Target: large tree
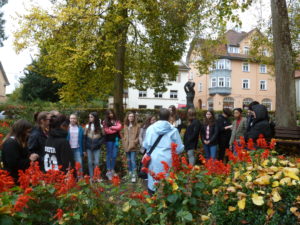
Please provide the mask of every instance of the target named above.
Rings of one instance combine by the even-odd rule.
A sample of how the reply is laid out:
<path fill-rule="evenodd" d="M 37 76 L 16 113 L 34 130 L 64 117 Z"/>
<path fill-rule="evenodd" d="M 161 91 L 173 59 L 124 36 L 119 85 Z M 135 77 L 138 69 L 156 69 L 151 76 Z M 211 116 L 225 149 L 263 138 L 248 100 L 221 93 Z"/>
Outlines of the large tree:
<path fill-rule="evenodd" d="M 46 66 L 53 70 L 52 77 L 65 84 L 60 90 L 62 100 L 70 102 L 84 102 L 92 96 L 97 97 L 103 97 L 112 92 L 114 93 L 114 102 L 117 113 L 121 116 L 123 109 L 123 87 L 134 86 L 140 89 L 153 88 L 163 91 L 170 80 L 175 80 L 177 69 L 174 62 L 180 60 L 185 50 L 187 41 L 191 33 L 198 34 L 208 28 L 224 26 L 227 19 L 235 20 L 236 18 L 233 13 L 236 9 L 245 8 L 250 1 L 245 1 L 241 4 L 236 0 L 127 0 L 58 0 L 52 1 L 53 5 L 52 9 L 44 10 L 38 7 L 33 7 L 29 13 L 20 18 L 21 27 L 15 34 L 17 51 L 33 45 L 46 49 L 49 54 L 43 57 Z"/>
<path fill-rule="evenodd" d="M 5 20 L 3 18 L 3 12 L 0 12 L 0 47 L 4 46 L 3 45 L 3 41 L 6 40 L 7 36 L 6 38 L 4 28 Z M 0 0 L 0 8 L 7 3 L 7 0 Z"/>
<path fill-rule="evenodd" d="M 295 79 L 295 66 L 292 47 L 290 30 L 289 25 L 288 11 L 287 9 L 286 0 L 271 0 L 272 22 L 274 59 L 275 65 L 276 89 L 276 120 L 277 126 L 282 127 L 292 127 L 296 126 L 296 102 Z"/>

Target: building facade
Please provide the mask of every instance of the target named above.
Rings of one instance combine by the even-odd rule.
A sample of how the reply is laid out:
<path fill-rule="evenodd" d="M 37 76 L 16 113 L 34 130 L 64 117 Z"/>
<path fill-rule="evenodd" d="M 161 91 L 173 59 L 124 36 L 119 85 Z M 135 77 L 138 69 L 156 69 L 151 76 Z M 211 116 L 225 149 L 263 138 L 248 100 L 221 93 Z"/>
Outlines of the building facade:
<path fill-rule="evenodd" d="M 176 81 L 172 81 L 168 87 L 166 92 L 156 92 L 152 89 L 143 90 L 143 91 L 132 88 L 128 88 L 128 99 L 126 99 L 126 108 L 153 109 L 166 108 L 172 105 L 178 108 L 186 106 L 186 94 L 184 90 L 184 86 L 187 81 L 192 78 L 189 73 L 190 68 L 183 62 L 177 62 L 178 68 L 178 75 Z"/>
<path fill-rule="evenodd" d="M 195 63 L 199 58 L 194 50 L 195 49 L 190 49 L 187 59 L 188 66 L 191 68 L 191 73 L 196 84 L 196 93 L 194 101 L 195 107 L 201 109 L 208 109 L 221 110 L 224 108 L 242 108 L 247 109 L 249 103 L 255 100 L 267 106 L 268 110 L 275 110 L 275 93 L 276 95 L 275 79 L 267 65 L 262 64 L 252 61 L 249 55 L 252 37 L 257 30 L 253 30 L 247 33 L 245 32 L 239 32 L 232 30 L 226 32 L 227 44 L 223 46 L 224 50 L 223 52 L 213 64 L 210 69 L 209 74 L 201 74 L 200 75 Z M 269 54 L 267 50 L 263 50 L 263 54 L 267 56 Z"/>
<path fill-rule="evenodd" d="M 0 63 L 0 102 L 4 102 L 6 99 L 6 86 L 10 85 L 9 84 L 9 82 L 3 67 L 1 61 Z"/>

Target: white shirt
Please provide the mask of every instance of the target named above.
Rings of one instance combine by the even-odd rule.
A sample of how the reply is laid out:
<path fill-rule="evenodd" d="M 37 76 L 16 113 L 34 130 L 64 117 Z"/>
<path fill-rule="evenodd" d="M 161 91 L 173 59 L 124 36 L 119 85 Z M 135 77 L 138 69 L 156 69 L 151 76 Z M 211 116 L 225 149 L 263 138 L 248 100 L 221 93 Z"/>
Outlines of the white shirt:
<path fill-rule="evenodd" d="M 79 129 L 77 125 L 73 126 L 71 124 L 69 130 L 70 134 L 70 138 L 69 142 L 72 149 L 79 148 L 79 139 L 78 141 L 79 133 Z"/>

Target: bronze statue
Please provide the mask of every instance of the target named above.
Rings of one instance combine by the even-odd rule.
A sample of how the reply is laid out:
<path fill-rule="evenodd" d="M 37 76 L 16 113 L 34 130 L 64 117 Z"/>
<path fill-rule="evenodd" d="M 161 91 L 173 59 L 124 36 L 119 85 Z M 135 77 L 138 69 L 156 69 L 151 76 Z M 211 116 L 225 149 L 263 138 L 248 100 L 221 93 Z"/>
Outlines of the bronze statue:
<path fill-rule="evenodd" d="M 185 84 L 184 89 L 186 93 L 187 104 L 185 105 L 187 105 L 187 109 L 191 108 L 195 108 L 194 105 L 193 100 L 194 102 L 195 92 L 194 88 L 195 86 L 195 82 L 189 81 Z"/>

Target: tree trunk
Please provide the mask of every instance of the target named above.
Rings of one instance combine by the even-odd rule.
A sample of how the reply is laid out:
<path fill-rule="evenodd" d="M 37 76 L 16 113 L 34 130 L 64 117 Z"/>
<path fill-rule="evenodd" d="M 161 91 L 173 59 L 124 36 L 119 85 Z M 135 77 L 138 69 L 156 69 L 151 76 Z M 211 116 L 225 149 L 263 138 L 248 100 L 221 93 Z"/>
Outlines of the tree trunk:
<path fill-rule="evenodd" d="M 127 17 L 128 17 L 127 13 L 127 9 L 122 9 L 121 11 L 120 9 L 120 14 L 124 19 L 124 23 L 120 24 L 118 28 L 117 33 L 119 40 L 116 46 L 116 50 L 115 67 L 117 72 L 115 73 L 114 86 L 114 109 L 118 118 L 118 119 L 122 120 L 123 118 L 124 112 L 123 105 L 124 85 L 125 63 L 125 59 L 126 47 L 127 37 L 128 25 L 126 21 Z"/>
<path fill-rule="evenodd" d="M 279 127 L 296 127 L 296 101 L 295 78 L 295 72 L 294 61 L 292 51 L 291 38 L 290 34 L 288 13 L 287 9 L 286 0 L 271 0 L 272 21 L 273 43 L 275 66 L 276 88 L 276 125 Z"/>

